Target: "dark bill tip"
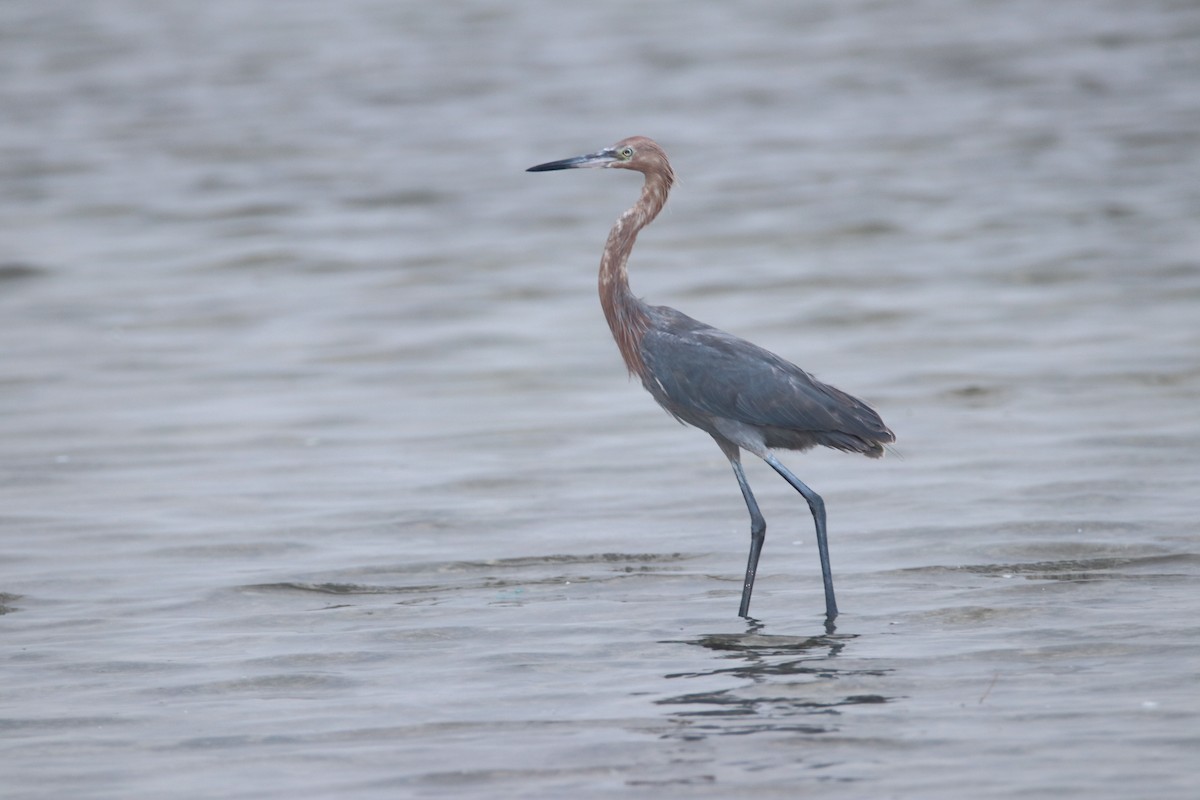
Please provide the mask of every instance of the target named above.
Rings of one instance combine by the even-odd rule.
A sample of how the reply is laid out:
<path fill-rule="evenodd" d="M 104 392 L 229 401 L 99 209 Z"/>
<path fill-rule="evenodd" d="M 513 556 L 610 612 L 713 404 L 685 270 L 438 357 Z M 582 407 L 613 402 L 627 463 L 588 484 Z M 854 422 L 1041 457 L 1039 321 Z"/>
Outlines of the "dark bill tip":
<path fill-rule="evenodd" d="M 551 171 L 569 169 L 577 166 L 571 163 L 572 159 L 566 159 L 564 160 L 549 162 L 533 166 L 525 170 L 528 172 L 536 172 Z"/>

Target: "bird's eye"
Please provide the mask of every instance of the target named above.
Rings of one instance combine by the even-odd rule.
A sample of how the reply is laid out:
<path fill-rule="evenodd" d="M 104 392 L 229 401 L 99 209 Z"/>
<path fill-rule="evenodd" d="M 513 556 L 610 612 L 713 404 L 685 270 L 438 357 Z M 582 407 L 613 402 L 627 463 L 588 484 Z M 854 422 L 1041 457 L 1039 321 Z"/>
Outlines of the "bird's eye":
<path fill-rule="evenodd" d="M 628 160 L 633 157 L 634 151 L 632 147 L 626 146 L 619 151 L 619 155 L 624 159 Z"/>

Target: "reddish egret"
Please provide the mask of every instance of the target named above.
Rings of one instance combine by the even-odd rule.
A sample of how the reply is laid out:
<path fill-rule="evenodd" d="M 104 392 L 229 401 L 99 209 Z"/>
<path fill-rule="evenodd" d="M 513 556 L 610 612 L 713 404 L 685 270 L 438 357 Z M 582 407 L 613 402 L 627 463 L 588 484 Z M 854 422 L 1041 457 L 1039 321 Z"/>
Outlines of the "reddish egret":
<path fill-rule="evenodd" d="M 585 168 L 631 169 L 645 175 L 640 200 L 618 218 L 608 237 L 599 266 L 599 295 L 604 314 L 628 369 L 664 409 L 680 421 L 710 434 L 731 464 L 751 517 L 751 544 L 738 615 L 747 617 L 766 525 L 742 467 L 740 454 L 743 449 L 763 459 L 805 498 L 814 518 L 825 596 L 827 623 L 837 615 L 828 549 L 823 499 L 795 476 L 775 456 L 773 449 L 807 450 L 817 444 L 878 459 L 895 437 L 877 413 L 863 402 L 816 379 L 792 363 L 752 343 L 702 323 L 666 306 L 649 306 L 630 292 L 626 265 L 638 233 L 660 213 L 675 179 L 664 149 L 646 137 L 631 137 L 596 153 L 545 163 L 529 168 L 530 172 Z"/>

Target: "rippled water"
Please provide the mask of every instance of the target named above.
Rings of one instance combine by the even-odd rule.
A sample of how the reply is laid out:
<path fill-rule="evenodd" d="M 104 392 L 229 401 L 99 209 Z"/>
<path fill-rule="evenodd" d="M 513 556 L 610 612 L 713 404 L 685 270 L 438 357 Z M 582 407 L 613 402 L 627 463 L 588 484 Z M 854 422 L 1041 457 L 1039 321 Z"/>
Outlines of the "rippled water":
<path fill-rule="evenodd" d="M 797 797 L 1192 797 L 1200 777 L 1200 544 L 1196 524 L 1200 426 L 1200 7 L 1184 2 L 700 4 L 113 2 L 19 1 L 0 4 L 0 609 L 4 644 L 0 752 L 5 797 Z M 827 501 L 841 617 L 827 632 L 808 510 L 763 464 L 747 464 L 770 526 L 750 622 L 735 617 L 749 528 L 735 481 L 709 437 L 675 426 L 625 374 L 595 302 L 594 272 L 608 225 L 637 193 L 634 176 L 606 173 L 524 174 L 532 163 L 588 152 L 636 132 L 663 142 L 683 180 L 665 214 L 641 239 L 631 266 L 636 291 L 766 345 L 876 406 L 898 435 L 897 456 L 875 462 L 830 452 L 784 458 Z"/>

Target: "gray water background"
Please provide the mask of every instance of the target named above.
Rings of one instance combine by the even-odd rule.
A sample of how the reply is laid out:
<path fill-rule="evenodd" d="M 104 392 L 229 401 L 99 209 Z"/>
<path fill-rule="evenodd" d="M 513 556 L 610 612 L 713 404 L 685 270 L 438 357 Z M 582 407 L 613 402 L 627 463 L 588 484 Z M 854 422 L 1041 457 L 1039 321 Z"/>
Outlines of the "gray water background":
<path fill-rule="evenodd" d="M 11 0 L 0 5 L 0 338 L 0 776 L 3 798 L 635 797 L 1194 798 L 1200 790 L 1200 541 L 1200 6 L 1192 2 L 1065 2 L 491 3 Z M 898 434 L 897 453 L 878 462 L 825 451 L 783 458 L 827 500 L 841 618 L 826 633 L 811 520 L 801 500 L 760 462 L 747 465 L 770 525 L 750 623 L 735 617 L 749 524 L 732 474 L 709 437 L 673 424 L 625 374 L 595 301 L 595 266 L 609 224 L 637 193 L 636 176 L 597 172 L 526 175 L 527 165 L 595 150 L 629 134 L 650 134 L 666 146 L 683 181 L 630 263 L 635 291 L 765 345 L 875 405 Z"/>

